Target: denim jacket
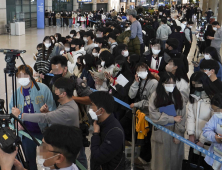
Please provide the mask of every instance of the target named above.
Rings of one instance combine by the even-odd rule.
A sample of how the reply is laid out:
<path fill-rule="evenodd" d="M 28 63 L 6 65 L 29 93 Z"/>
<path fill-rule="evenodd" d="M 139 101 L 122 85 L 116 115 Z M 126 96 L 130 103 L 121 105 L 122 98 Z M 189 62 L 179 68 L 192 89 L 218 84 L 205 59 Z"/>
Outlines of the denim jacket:
<path fill-rule="evenodd" d="M 37 114 L 41 114 L 40 109 L 45 103 L 46 103 L 49 109 L 49 111 L 52 111 L 56 109 L 56 105 L 54 101 L 53 96 L 50 90 L 45 84 L 41 83 L 37 83 L 40 89 L 39 92 L 36 88 L 32 82 L 32 85 L 29 91 L 30 96 L 31 100 L 32 103 L 34 108 L 34 112 Z M 24 104 L 24 97 L 22 92 L 23 88 L 21 87 L 20 86 L 17 90 L 17 106 L 19 109 L 21 113 L 20 116 L 23 112 Z M 12 96 L 9 105 L 9 113 L 11 113 L 11 110 L 13 106 L 13 98 Z M 39 122 L 39 126 L 41 130 L 42 132 L 47 125 L 48 124 L 40 124 Z"/>

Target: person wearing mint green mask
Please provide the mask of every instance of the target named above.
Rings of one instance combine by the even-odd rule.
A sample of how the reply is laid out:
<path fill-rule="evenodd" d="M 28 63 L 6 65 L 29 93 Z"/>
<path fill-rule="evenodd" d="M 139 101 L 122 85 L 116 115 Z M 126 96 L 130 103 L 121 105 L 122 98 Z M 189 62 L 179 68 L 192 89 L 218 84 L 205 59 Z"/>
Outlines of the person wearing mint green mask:
<path fill-rule="evenodd" d="M 197 144 L 199 146 L 205 148 L 207 148 L 207 142 L 209 145 L 209 143 L 208 139 L 203 136 L 203 129 L 205 125 L 210 119 L 214 113 L 212 112 L 211 107 L 211 98 L 216 94 L 220 92 L 217 89 L 211 81 L 207 74 L 201 71 L 193 73 L 190 79 L 190 95 L 188 104 L 187 115 L 187 131 L 189 138 L 190 141 Z M 199 160 L 199 152 L 195 150 L 193 152 L 193 159 L 191 159 L 191 163 L 198 163 L 195 161 Z M 202 162 L 200 166 L 203 166 L 205 170 L 206 169 L 210 169 L 210 166 L 205 163 L 201 161 Z M 203 160 L 205 156 L 201 154 L 201 160 Z"/>
<path fill-rule="evenodd" d="M 214 114 L 209 121 L 208 121 L 203 129 L 203 136 L 208 139 L 211 143 L 211 145 L 208 151 L 220 157 L 222 157 L 222 116 L 222 94 L 220 93 L 221 94 L 216 94 L 211 100 L 211 107 L 214 113 Z M 212 158 L 206 155 L 205 159 L 204 159 L 208 165 L 212 167 L 212 169 L 217 170 L 222 170 L 222 164 L 218 162 Z"/>
<path fill-rule="evenodd" d="M 157 39 L 153 39 L 152 41 L 151 39 L 151 48 L 150 50 L 145 52 L 144 54 L 146 59 L 146 62 L 149 67 L 150 68 L 156 70 L 158 70 L 160 74 L 165 71 L 165 67 L 167 64 L 165 61 L 163 54 L 163 51 L 161 51 L 161 40 Z"/>
<path fill-rule="evenodd" d="M 89 114 L 94 121 L 93 125 L 94 129 L 93 135 L 91 139 L 91 161 L 90 159 L 91 164 L 90 166 L 91 170 L 106 169 L 115 170 L 122 170 L 126 168 L 124 168 L 125 158 L 125 152 L 124 154 L 125 146 L 125 142 L 124 131 L 118 120 L 114 117 L 113 113 L 114 107 L 114 99 L 109 93 L 101 91 L 96 91 L 98 92 L 90 93 L 89 97 L 91 101 L 91 105 L 89 110 Z"/>
<path fill-rule="evenodd" d="M 165 72 L 161 76 L 157 88 L 151 96 L 148 103 L 149 107 L 149 116 L 152 121 L 157 124 L 163 126 L 167 129 L 174 132 L 179 136 L 184 137 L 185 130 L 186 114 L 186 105 L 184 101 L 184 97 L 176 87 L 176 80 L 173 74 Z M 151 144 L 152 156 L 151 165 L 151 169 L 156 170 L 182 170 L 182 162 L 184 158 L 184 143 L 162 131 L 153 127 L 152 130 Z"/>
<path fill-rule="evenodd" d="M 198 71 L 200 70 L 200 66 L 201 62 L 205 60 L 210 61 L 208 60 L 213 60 L 217 61 L 220 67 L 219 72 L 218 70 L 217 76 L 220 81 L 222 81 L 222 65 L 220 60 L 218 56 L 217 50 L 213 47 L 208 47 L 205 49 L 204 58 L 205 59 L 201 59 L 199 63 L 194 64 L 194 72 Z"/>
<path fill-rule="evenodd" d="M 53 96 L 50 90 L 45 84 L 41 83 L 37 83 L 40 88 L 39 92 L 36 88 L 30 78 L 30 77 L 26 71 L 24 65 L 18 66 L 17 81 L 21 86 L 16 90 L 17 96 L 17 106 L 21 113 L 36 114 L 40 113 L 40 111 L 41 107 L 45 104 L 47 104 L 50 111 L 52 111 L 56 109 L 56 107 L 55 103 L 53 99 Z M 31 140 L 23 135 L 22 139 L 22 143 L 24 151 L 31 170 L 37 170 L 36 163 L 36 154 L 35 150 L 37 145 Z M 42 132 L 44 129 L 48 124 L 33 123 L 26 121 L 23 122 L 27 129 L 31 132 L 33 136 L 41 140 L 42 138 Z M 15 108 L 14 109 L 13 101 L 13 97 L 12 97 L 9 104 L 10 113 L 12 113 Z M 33 71 L 31 67 L 27 66 L 31 75 L 33 75 Z M 25 130 L 21 127 L 20 123 L 18 127 L 19 129 L 20 130 Z"/>

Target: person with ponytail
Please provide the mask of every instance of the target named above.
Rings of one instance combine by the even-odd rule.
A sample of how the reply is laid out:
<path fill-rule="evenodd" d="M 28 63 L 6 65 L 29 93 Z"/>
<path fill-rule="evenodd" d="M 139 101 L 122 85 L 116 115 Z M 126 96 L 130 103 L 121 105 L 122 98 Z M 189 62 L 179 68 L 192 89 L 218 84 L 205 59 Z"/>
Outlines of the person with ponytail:
<path fill-rule="evenodd" d="M 185 130 L 186 114 L 186 105 L 183 99 L 183 94 L 181 94 L 176 85 L 176 79 L 173 74 L 168 72 L 164 72 L 160 79 L 157 87 L 155 91 L 151 96 L 149 100 L 149 118 L 156 124 L 163 126 L 173 132 L 180 136 L 184 137 Z M 156 170 L 182 170 L 182 163 L 184 156 L 184 143 L 171 136 L 159 129 L 152 127 L 152 133 L 151 140 L 152 152 L 151 169 Z M 174 113 L 174 115 L 171 114 Z"/>

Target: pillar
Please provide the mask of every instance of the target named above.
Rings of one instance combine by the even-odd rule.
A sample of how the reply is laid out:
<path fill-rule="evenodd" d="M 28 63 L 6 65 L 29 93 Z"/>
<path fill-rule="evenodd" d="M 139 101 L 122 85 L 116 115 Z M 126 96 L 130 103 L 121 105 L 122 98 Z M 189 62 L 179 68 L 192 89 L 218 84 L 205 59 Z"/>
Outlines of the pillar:
<path fill-rule="evenodd" d="M 45 0 L 45 10 L 52 11 L 52 0 Z"/>
<path fill-rule="evenodd" d="M 6 12 L 6 0 L 1 0 L 0 3 L 1 1 L 0 10 L 0 34 L 2 34 L 6 33 L 6 30 L 5 26 L 7 22 L 7 18 L 6 15 L 7 17 Z"/>
<path fill-rule="evenodd" d="M 95 11 L 97 10 L 97 0 L 92 0 L 93 4 L 93 9 L 92 7 L 93 11 Z"/>
<path fill-rule="evenodd" d="M 208 0 L 203 0 L 203 4 L 202 9 L 203 13 L 202 11 L 203 16 L 205 12 L 208 11 Z"/>
<path fill-rule="evenodd" d="M 126 11 L 128 9 L 130 9 L 130 0 L 127 0 L 127 4 L 125 10 Z"/>
<path fill-rule="evenodd" d="M 73 11 L 77 11 L 79 8 L 79 2 L 78 4 L 77 0 L 73 0 Z"/>
<path fill-rule="evenodd" d="M 199 6 L 201 10 L 203 6 L 203 0 L 200 0 L 199 2 Z"/>
<path fill-rule="evenodd" d="M 212 8 L 210 9 L 214 12 L 214 16 L 218 15 L 217 14 L 217 9 L 218 1 L 216 0 L 209 0 L 208 7 L 208 8 Z"/>
<path fill-rule="evenodd" d="M 222 24 L 222 1 L 220 0 L 219 0 L 219 4 L 218 15 L 217 20 L 221 26 Z"/>

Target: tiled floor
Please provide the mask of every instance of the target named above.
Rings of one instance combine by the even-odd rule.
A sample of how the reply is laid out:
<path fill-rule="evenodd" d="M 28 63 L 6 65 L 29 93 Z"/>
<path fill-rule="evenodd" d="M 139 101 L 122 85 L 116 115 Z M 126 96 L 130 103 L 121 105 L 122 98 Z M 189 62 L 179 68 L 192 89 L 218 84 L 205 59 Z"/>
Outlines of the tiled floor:
<path fill-rule="evenodd" d="M 37 52 L 36 48 L 37 44 L 42 42 L 45 35 L 46 36 L 53 35 L 57 32 L 62 34 L 62 36 L 65 36 L 69 34 L 70 30 L 69 28 L 52 27 L 48 27 L 44 29 L 35 29 L 37 28 L 26 29 L 26 34 L 22 36 L 20 36 L 0 35 L 0 49 L 13 49 L 26 50 L 26 53 L 21 55 L 26 63 L 27 64 L 32 66 L 34 63 L 33 57 L 33 53 Z M 5 87 L 4 74 L 3 70 L 6 66 L 6 63 L 4 59 L 5 57 L 3 53 L 0 53 L 0 67 L 2 71 L 0 71 L 0 99 L 5 99 Z M 193 56 L 196 46 L 196 41 L 195 38 L 188 58 L 190 63 L 192 60 Z M 11 80 L 12 79 L 8 80 L 9 97 L 9 99 L 12 93 L 11 90 L 12 85 L 11 84 Z M 185 146 L 185 158 L 187 158 L 189 147 Z M 190 64 L 190 67 L 189 78 L 193 72 L 193 68 L 192 64 Z M 90 149 L 86 147 L 86 152 L 89 160 L 90 153 Z M 21 63 L 20 59 L 16 59 L 16 66 L 18 67 Z M 150 166 L 148 166 L 144 168 L 147 170 L 150 170 Z"/>

